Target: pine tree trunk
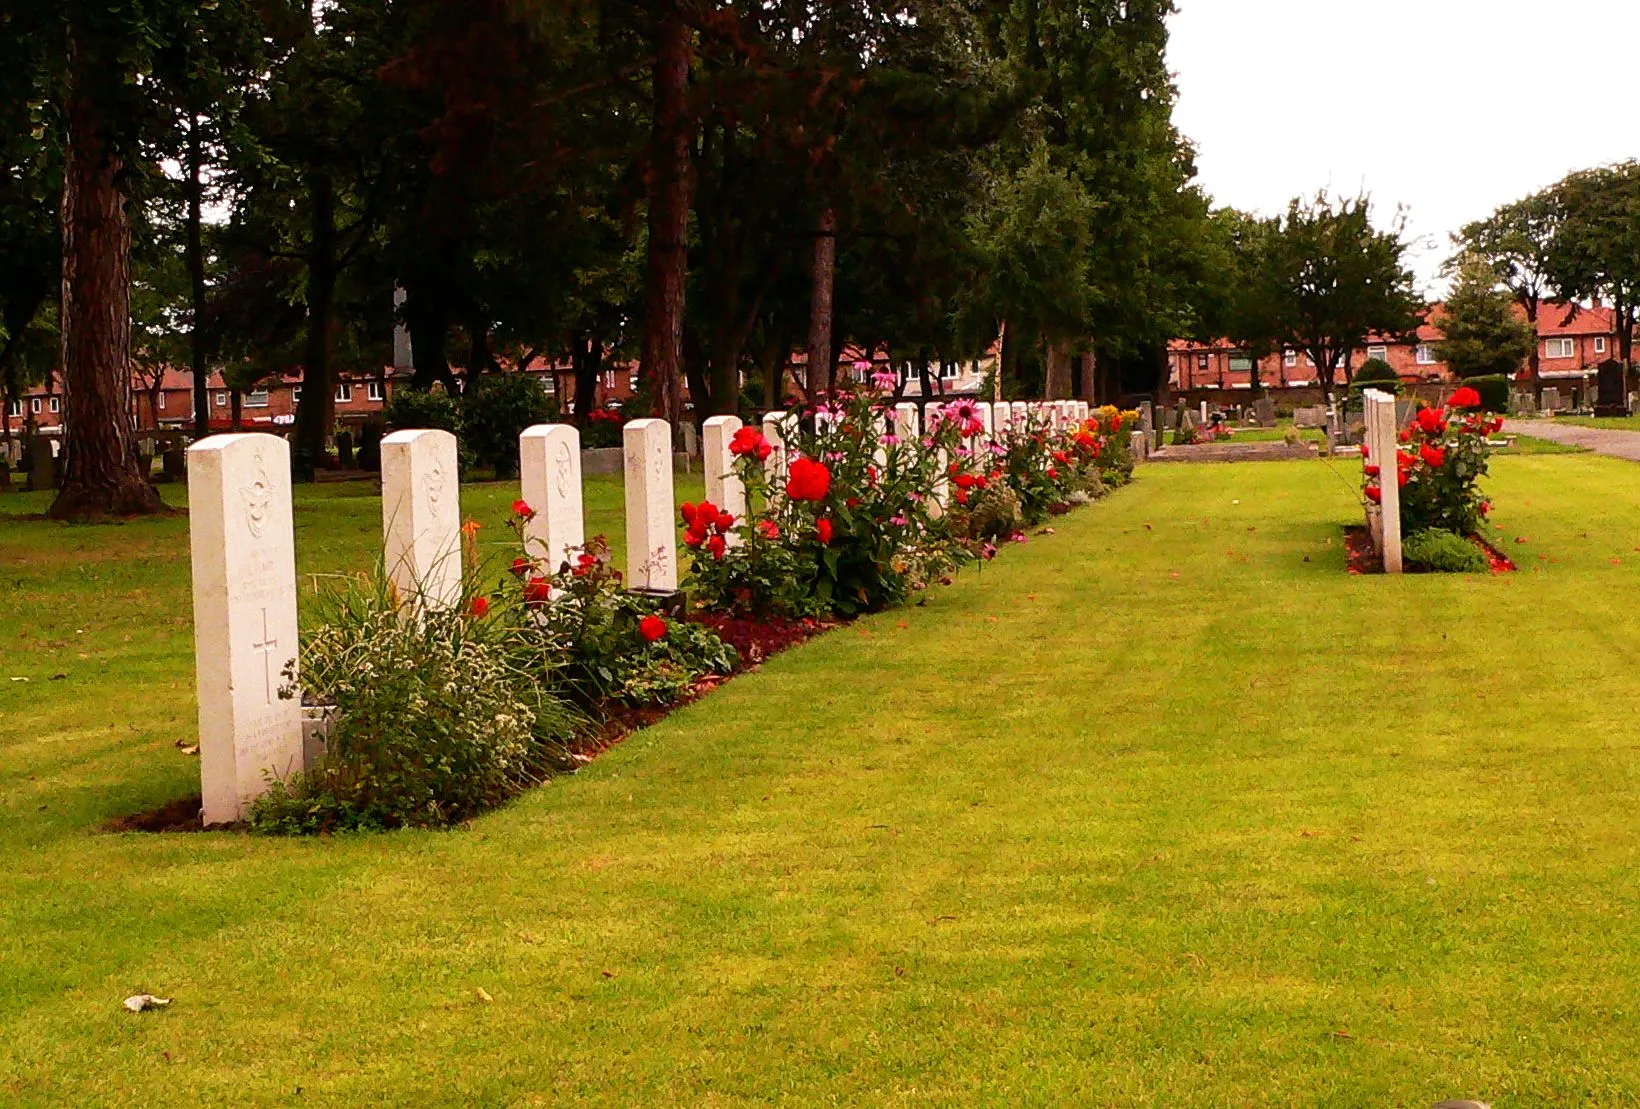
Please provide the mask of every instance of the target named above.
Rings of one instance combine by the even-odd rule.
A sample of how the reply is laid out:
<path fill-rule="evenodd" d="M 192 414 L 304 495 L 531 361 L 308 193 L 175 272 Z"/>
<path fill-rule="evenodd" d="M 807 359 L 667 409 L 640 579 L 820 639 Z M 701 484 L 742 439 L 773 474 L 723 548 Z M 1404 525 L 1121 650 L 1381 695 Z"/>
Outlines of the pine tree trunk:
<path fill-rule="evenodd" d="M 807 370 L 811 390 L 824 386 L 829 390 L 832 384 L 835 355 L 833 348 L 833 329 L 837 219 L 835 210 L 828 205 L 820 213 L 812 254 L 810 319 L 807 352 Z"/>
<path fill-rule="evenodd" d="M 292 468 L 299 479 L 311 480 L 313 469 L 325 455 L 327 441 L 334 422 L 334 379 L 329 357 L 329 333 L 334 293 L 338 274 L 334 182 L 328 173 L 314 172 L 309 179 L 310 229 L 307 283 L 307 327 L 304 345 L 303 388 L 296 415 Z"/>
<path fill-rule="evenodd" d="M 574 423 L 583 433 L 587 430 L 591 411 L 595 408 L 597 383 L 603 352 L 601 340 L 593 337 L 585 337 L 577 340 L 573 355 L 574 373 Z"/>
<path fill-rule="evenodd" d="M 190 364 L 194 410 L 194 428 L 196 437 L 203 438 L 209 434 L 209 406 L 208 371 L 203 328 L 206 309 L 206 288 L 205 265 L 202 241 L 203 145 L 200 135 L 201 117 L 196 113 L 190 116 L 187 171 L 188 175 L 186 259 L 190 278 L 192 309 L 190 329 Z"/>
<path fill-rule="evenodd" d="M 121 166 L 117 155 L 106 147 L 99 110 L 85 88 L 105 61 L 90 53 L 78 20 L 71 19 L 68 38 L 69 93 L 65 109 L 67 127 L 62 204 L 63 249 L 60 318 L 64 382 L 65 470 L 60 490 L 48 513 L 54 519 L 86 520 L 169 511 L 139 468 L 132 429 L 129 347 L 129 274 L 130 228 L 118 179 Z"/>
<path fill-rule="evenodd" d="M 640 373 L 656 399 L 657 415 L 677 425 L 682 415 L 682 346 L 687 268 L 687 230 L 690 207 L 690 159 L 691 127 L 686 114 L 690 63 L 690 31 L 672 2 L 659 19 L 656 37 L 656 58 L 653 71 L 652 158 L 650 173 L 644 327 Z"/>
<path fill-rule="evenodd" d="M 1044 391 L 1044 399 L 1051 400 L 1069 399 L 1071 393 L 1071 343 L 1067 340 L 1046 340 L 1046 375 Z"/>

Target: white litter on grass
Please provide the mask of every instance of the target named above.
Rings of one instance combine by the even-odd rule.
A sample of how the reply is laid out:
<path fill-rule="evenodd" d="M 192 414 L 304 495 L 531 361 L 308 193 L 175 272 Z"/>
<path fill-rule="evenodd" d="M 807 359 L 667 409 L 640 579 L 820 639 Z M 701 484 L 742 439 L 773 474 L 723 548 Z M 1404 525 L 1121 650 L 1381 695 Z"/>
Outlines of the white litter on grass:
<path fill-rule="evenodd" d="M 148 1009 L 162 1008 L 171 1005 L 171 999 L 165 998 L 160 998 L 150 994 L 138 994 L 126 998 L 123 1004 L 125 1008 L 132 1012 L 141 1012 Z"/>

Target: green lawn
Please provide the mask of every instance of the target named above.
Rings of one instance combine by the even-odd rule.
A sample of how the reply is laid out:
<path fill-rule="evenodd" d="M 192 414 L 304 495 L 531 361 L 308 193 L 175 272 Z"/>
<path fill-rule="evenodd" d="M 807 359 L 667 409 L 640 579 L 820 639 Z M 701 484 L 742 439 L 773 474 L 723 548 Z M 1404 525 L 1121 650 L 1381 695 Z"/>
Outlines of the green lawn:
<path fill-rule="evenodd" d="M 105 835 L 99 823 L 194 789 L 197 763 L 175 750 L 193 715 L 183 519 L 95 529 L 0 517 L 0 643 L 0 1099 L 4 1105 L 931 1105 L 1426 1105 L 1449 1096 L 1501 1104 L 1624 1104 L 1640 1098 L 1640 766 L 1635 725 L 1640 466 L 1590 455 L 1499 457 L 1490 484 L 1500 542 L 1523 569 L 1510 577 L 1349 577 L 1338 529 L 1357 518 L 1355 465 L 1323 462 L 1142 468 L 1139 481 L 911 608 L 862 621 L 776 659 L 565 778 L 461 830 L 290 842 L 227 834 Z M 357 486 L 301 490 L 299 550 L 304 573 L 359 568 L 375 557 L 379 504 Z M 468 510 L 498 530 L 511 489 L 468 489 Z M 168 1011 L 132 1016 L 119 1003 L 140 990 L 176 999 Z M 613 523 L 617 493 L 608 483 L 588 501 L 597 519 Z M 37 511 L 40 501 L 10 496 L 0 512 Z"/>
<path fill-rule="evenodd" d="M 1557 416 L 1553 418 L 1556 423 L 1585 427 L 1617 430 L 1640 431 L 1640 416 L 1613 417 Z"/>

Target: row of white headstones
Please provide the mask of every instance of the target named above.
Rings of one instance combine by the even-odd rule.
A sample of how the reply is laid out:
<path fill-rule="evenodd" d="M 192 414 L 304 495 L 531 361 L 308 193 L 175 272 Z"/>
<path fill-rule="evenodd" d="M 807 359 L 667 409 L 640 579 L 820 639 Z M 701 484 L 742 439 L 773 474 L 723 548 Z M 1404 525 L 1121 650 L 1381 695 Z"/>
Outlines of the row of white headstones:
<path fill-rule="evenodd" d="M 314 745 L 304 743 L 301 699 L 280 696 L 286 666 L 294 664 L 299 635 L 289 445 L 275 434 L 249 433 L 209 437 L 189 448 L 188 479 L 203 816 L 206 825 L 238 821 L 274 778 L 283 779 L 311 764 Z M 390 433 L 381 442 L 384 567 L 405 602 L 444 609 L 459 602 L 463 592 L 457 439 L 445 430 L 412 430 Z M 678 588 L 672 428 L 663 420 L 637 419 L 624 425 L 628 587 L 658 594 Z M 522 497 L 534 512 L 525 525 L 526 552 L 556 570 L 584 543 L 580 433 L 568 424 L 530 426 L 520 437 Z M 739 517 L 746 512 L 746 488 L 734 474 L 730 443 L 743 424 L 736 416 L 708 418 L 701 441 L 707 499 Z M 1086 401 L 978 404 L 985 441 L 1027 422 L 1062 428 L 1089 417 Z M 762 419 L 762 432 L 775 449 L 763 465 L 772 485 L 783 477 L 799 420 L 795 413 L 771 412 Z M 895 408 L 894 427 L 900 436 L 920 434 L 918 407 L 904 403 Z"/>

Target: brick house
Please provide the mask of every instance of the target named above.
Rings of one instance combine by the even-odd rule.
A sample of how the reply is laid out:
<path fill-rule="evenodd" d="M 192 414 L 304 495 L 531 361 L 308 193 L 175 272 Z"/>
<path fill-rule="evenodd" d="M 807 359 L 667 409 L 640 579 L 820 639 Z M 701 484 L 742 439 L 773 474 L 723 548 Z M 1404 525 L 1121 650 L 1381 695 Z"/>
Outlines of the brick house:
<path fill-rule="evenodd" d="M 1598 364 L 1616 355 L 1616 323 L 1614 311 L 1601 305 L 1575 306 L 1554 302 L 1540 305 L 1536 321 L 1541 373 L 1545 380 L 1572 379 L 1575 385 L 1592 385 Z M 1253 360 L 1224 339 L 1206 343 L 1174 339 L 1168 349 L 1170 387 L 1176 391 L 1251 389 Z M 1445 306 L 1435 303 L 1413 337 L 1407 340 L 1376 339 L 1353 352 L 1348 360 L 1353 369 L 1373 357 L 1388 362 L 1404 382 L 1414 384 L 1446 381 L 1451 377 L 1449 367 L 1437 358 L 1435 345 L 1444 337 L 1439 325 Z M 1315 386 L 1318 382 L 1317 370 L 1304 353 L 1291 350 L 1259 360 L 1258 369 L 1261 384 L 1272 389 Z M 1342 366 L 1335 376 L 1335 384 L 1343 384 Z M 1524 310 L 1517 307 L 1517 315 L 1524 319 Z M 1527 372 L 1524 364 L 1519 376 L 1524 378 Z"/>

